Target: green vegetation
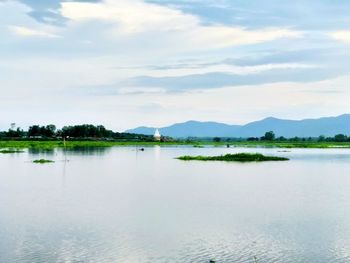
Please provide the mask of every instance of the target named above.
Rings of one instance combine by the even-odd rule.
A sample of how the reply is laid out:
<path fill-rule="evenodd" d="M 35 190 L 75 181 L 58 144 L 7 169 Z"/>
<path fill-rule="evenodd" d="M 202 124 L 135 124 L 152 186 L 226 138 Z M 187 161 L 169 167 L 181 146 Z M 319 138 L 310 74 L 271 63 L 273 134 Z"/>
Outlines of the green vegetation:
<path fill-rule="evenodd" d="M 235 154 L 229 154 L 218 156 L 182 156 L 177 158 L 177 159 L 187 161 L 193 160 L 204 161 L 217 161 L 236 162 L 252 162 L 273 161 L 285 161 L 289 160 L 288 158 L 273 156 L 265 156 L 261 154 L 257 153 L 239 153 Z"/>
<path fill-rule="evenodd" d="M 266 132 L 264 136 L 260 137 L 239 138 L 227 137 L 202 138 L 190 137 L 180 140 L 175 140 L 169 137 L 162 137 L 161 141 L 154 141 L 153 136 L 149 135 L 122 133 L 115 132 L 107 129 L 101 125 L 92 125 L 88 124 L 69 126 L 65 126 L 61 129 L 56 129 L 55 125 L 51 124 L 46 126 L 32 125 L 26 132 L 20 128 L 13 128 L 6 131 L 0 131 L 0 149 L 5 149 L 9 148 L 20 149 L 28 148 L 32 149 L 49 150 L 59 147 L 74 148 L 124 146 L 137 146 L 144 147 L 157 145 L 162 146 L 177 146 L 186 145 L 201 148 L 206 146 L 223 147 L 255 147 L 278 148 L 350 148 L 350 136 L 339 134 L 332 137 L 328 137 L 322 136 L 305 138 L 295 137 L 293 138 L 277 137 L 273 131 Z"/>
<path fill-rule="evenodd" d="M 276 137 L 275 133 L 272 131 L 270 131 L 265 133 L 265 135 L 259 138 L 260 137 L 250 137 L 243 140 L 248 141 L 253 141 L 274 142 L 290 142 L 294 143 L 299 142 L 303 143 L 308 142 L 306 143 L 314 142 L 312 143 L 331 142 L 335 142 L 339 143 L 342 142 L 346 142 L 350 143 L 350 136 L 347 136 L 343 134 L 338 134 L 333 137 L 326 137 L 322 135 L 318 137 L 298 137 L 286 138 L 282 136 L 278 137 Z"/>
<path fill-rule="evenodd" d="M 268 133 L 267 131 L 263 137 L 261 137 L 261 140 L 266 141 L 271 141 L 275 140 L 275 135 L 273 131 L 269 131 Z"/>
<path fill-rule="evenodd" d="M 32 149 L 51 150 L 55 148 L 61 148 L 65 147 L 70 149 L 75 148 L 114 147 L 112 146 L 128 147 L 136 146 L 138 147 L 161 146 L 181 146 L 183 145 L 201 148 L 205 146 L 226 147 L 229 145 L 230 147 L 263 148 L 350 148 L 350 142 L 316 142 L 312 141 L 300 142 L 278 141 L 229 141 L 231 142 L 223 141 L 218 143 L 210 141 L 170 141 L 166 142 L 144 141 L 118 141 L 96 140 L 75 140 L 71 139 L 66 141 L 66 146 L 64 146 L 63 140 L 0 140 L 0 149 Z"/>
<path fill-rule="evenodd" d="M 34 125 L 29 127 L 27 134 L 28 137 L 35 137 L 40 136 L 47 137 L 51 137 L 55 136 L 56 132 L 56 126 L 52 124 L 45 126 Z"/>
<path fill-rule="evenodd" d="M 39 160 L 34 160 L 33 163 L 45 164 L 46 163 L 53 163 L 55 162 L 51 160 L 41 159 L 37 159 Z"/>
<path fill-rule="evenodd" d="M 343 134 L 338 134 L 333 137 L 327 137 L 323 136 L 315 137 L 309 137 L 305 138 L 301 137 L 286 138 L 282 136 L 277 137 L 273 131 L 267 131 L 263 137 L 235 138 L 216 138 L 212 139 L 213 145 L 218 145 L 222 142 L 226 141 L 228 148 L 229 146 L 240 147 L 256 147 L 279 148 L 350 148 L 350 137 Z"/>
<path fill-rule="evenodd" d="M 25 151 L 19 150 L 6 149 L 4 150 L 0 150 L 1 155 L 2 154 L 7 154 L 18 153 L 22 153 Z"/>
<path fill-rule="evenodd" d="M 279 141 L 275 140 L 277 141 L 239 141 L 230 143 L 230 145 L 234 146 L 235 147 L 250 147 L 254 148 L 258 147 L 271 148 L 350 148 L 350 142 L 328 142 L 306 141 L 294 141 L 296 142 L 288 141 Z"/>
<path fill-rule="evenodd" d="M 147 135 L 115 132 L 107 129 L 101 125 L 94 126 L 96 125 L 87 124 L 70 126 L 65 126 L 61 129 L 57 130 L 55 125 L 51 124 L 45 126 L 33 125 L 29 127 L 27 131 L 22 130 L 21 128 L 13 129 L 9 129 L 8 131 L 4 131 L 0 132 L 0 139 L 4 140 L 9 139 L 31 139 L 47 139 L 51 140 L 64 138 L 99 140 L 103 139 L 106 140 L 112 140 L 149 141 L 153 141 L 153 136 Z M 168 140 L 169 138 L 164 137 L 163 139 Z"/>
<path fill-rule="evenodd" d="M 63 148 L 65 147 L 69 149 L 76 148 L 83 148 L 106 147 L 111 147 L 115 146 L 126 147 L 136 146 L 140 147 L 155 146 L 157 145 L 162 146 L 168 146 L 189 145 L 193 145 L 192 143 L 180 142 L 166 142 L 144 141 L 114 141 L 92 140 L 67 140 L 65 143 L 61 140 L 52 140 L 48 141 L 44 140 L 11 140 L 1 141 L 0 139 L 0 148 L 6 148 L 27 149 L 25 148 L 37 149 L 50 150 L 56 148 Z"/>

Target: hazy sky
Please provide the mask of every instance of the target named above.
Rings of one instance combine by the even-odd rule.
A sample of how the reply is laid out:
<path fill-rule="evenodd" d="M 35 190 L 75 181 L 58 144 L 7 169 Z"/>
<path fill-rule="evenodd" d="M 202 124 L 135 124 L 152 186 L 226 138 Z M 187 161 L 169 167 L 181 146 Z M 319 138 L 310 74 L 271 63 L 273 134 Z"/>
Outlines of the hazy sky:
<path fill-rule="evenodd" d="M 336 115 L 350 112 L 350 1 L 338 0 L 296 0 L 292 1 L 270 0 L 102 0 L 61 1 L 57 0 L 0 0 L 0 129 L 6 129 L 12 121 L 25 128 L 29 124 L 58 124 L 98 123 L 117 130 L 122 130 L 140 125 L 159 126 L 189 120 L 209 120 L 239 124 L 270 116 L 295 119 Z"/>

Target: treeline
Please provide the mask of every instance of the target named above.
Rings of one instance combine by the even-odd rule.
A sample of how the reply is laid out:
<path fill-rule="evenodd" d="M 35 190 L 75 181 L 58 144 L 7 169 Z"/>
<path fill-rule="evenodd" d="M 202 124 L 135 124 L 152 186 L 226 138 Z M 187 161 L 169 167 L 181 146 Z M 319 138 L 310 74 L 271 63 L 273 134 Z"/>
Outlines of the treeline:
<path fill-rule="evenodd" d="M 322 135 L 318 137 L 298 137 L 286 138 L 282 136 L 276 137 L 275 133 L 272 131 L 270 131 L 265 133 L 265 135 L 259 138 L 260 137 L 251 137 L 247 138 L 247 141 L 277 141 L 281 142 L 285 141 L 296 142 L 307 142 L 305 141 L 314 142 L 350 142 L 350 136 L 349 136 L 342 134 L 338 134 L 333 137 L 327 137 Z"/>
<path fill-rule="evenodd" d="M 30 126 L 27 131 L 23 130 L 20 128 L 14 129 L 10 129 L 7 131 L 0 132 L 0 138 L 4 139 L 8 138 L 17 139 L 21 138 L 26 139 L 59 139 L 63 138 L 80 139 L 99 139 L 122 140 L 128 140 L 149 141 L 153 141 L 153 136 L 137 134 L 115 132 L 106 128 L 101 125 L 94 126 L 96 125 L 87 124 L 70 126 L 65 126 L 61 129 L 57 129 L 55 125 L 51 124 L 46 126 L 34 125 Z"/>
<path fill-rule="evenodd" d="M 235 142 L 250 141 L 254 141 L 259 142 L 257 141 L 266 142 L 350 142 L 350 136 L 349 136 L 342 134 L 338 134 L 332 137 L 327 137 L 322 135 L 318 137 L 296 137 L 288 138 L 281 136 L 276 136 L 274 132 L 272 131 L 268 131 L 270 132 L 266 132 L 263 136 L 259 137 L 238 138 L 236 137 L 227 137 L 201 138 L 193 137 L 186 139 L 189 141 L 209 141 L 211 140 L 215 142 Z"/>

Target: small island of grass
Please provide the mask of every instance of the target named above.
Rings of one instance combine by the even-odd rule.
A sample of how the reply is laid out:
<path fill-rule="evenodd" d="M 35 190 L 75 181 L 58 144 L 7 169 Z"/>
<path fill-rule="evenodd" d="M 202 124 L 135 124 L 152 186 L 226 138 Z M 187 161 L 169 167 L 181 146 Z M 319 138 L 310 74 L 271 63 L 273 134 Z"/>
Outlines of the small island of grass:
<path fill-rule="evenodd" d="M 217 161 L 236 162 L 252 162 L 273 161 L 285 161 L 289 160 L 288 158 L 275 156 L 267 156 L 257 153 L 238 153 L 236 154 L 229 154 L 218 156 L 183 156 L 177 157 L 177 159 L 187 161 L 195 160 L 200 161 Z"/>
<path fill-rule="evenodd" d="M 46 163 L 54 163 L 54 161 L 50 160 L 42 159 L 38 159 L 40 160 L 34 160 L 33 163 L 45 164 Z"/>
<path fill-rule="evenodd" d="M 0 150 L 0 154 L 5 154 L 18 153 L 22 153 L 25 151 L 17 150 Z"/>

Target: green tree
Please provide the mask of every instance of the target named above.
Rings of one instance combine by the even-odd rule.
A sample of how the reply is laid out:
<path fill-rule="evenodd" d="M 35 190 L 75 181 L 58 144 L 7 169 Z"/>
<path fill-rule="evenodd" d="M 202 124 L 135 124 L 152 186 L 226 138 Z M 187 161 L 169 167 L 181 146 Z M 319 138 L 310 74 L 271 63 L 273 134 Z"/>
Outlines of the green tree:
<path fill-rule="evenodd" d="M 6 137 L 13 138 L 19 138 L 24 136 L 25 134 L 25 132 L 18 127 L 16 130 L 9 129 L 6 135 Z"/>
<path fill-rule="evenodd" d="M 45 136 L 49 137 L 53 137 L 55 135 L 56 131 L 56 126 L 52 124 L 48 125 L 45 128 Z"/>
<path fill-rule="evenodd" d="M 318 142 L 324 142 L 326 139 L 324 135 L 320 135 L 318 138 Z"/>
<path fill-rule="evenodd" d="M 263 135 L 262 140 L 269 141 L 273 141 L 275 139 L 275 135 L 273 131 L 268 131 L 270 132 L 266 132 L 264 136 Z"/>
<path fill-rule="evenodd" d="M 347 136 L 343 134 L 337 134 L 336 136 L 335 134 L 334 141 L 337 142 L 346 142 L 347 140 Z"/>
<path fill-rule="evenodd" d="M 40 126 L 38 125 L 32 125 L 34 126 L 30 126 L 28 130 L 28 136 L 30 137 L 35 136 L 39 136 L 41 135 Z"/>
<path fill-rule="evenodd" d="M 222 139 L 218 137 L 214 137 L 213 140 L 215 142 L 220 142 L 221 140 Z"/>

